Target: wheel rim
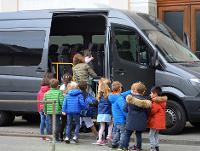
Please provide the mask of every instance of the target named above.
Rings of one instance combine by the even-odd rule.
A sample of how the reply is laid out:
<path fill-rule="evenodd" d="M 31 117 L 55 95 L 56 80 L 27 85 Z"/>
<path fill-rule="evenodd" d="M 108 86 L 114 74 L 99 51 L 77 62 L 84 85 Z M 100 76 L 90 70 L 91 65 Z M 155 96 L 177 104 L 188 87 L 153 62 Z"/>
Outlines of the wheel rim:
<path fill-rule="evenodd" d="M 176 113 L 173 109 L 169 108 L 167 108 L 166 111 L 166 127 L 169 128 L 173 127 L 176 123 L 176 119 L 177 119 Z"/>

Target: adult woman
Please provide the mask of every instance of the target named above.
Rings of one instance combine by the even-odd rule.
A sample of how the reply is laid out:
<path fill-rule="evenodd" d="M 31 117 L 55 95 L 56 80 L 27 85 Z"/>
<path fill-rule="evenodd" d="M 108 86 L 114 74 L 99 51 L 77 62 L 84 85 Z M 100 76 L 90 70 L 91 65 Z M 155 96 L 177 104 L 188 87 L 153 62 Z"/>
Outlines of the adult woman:
<path fill-rule="evenodd" d="M 85 60 L 84 57 L 80 54 L 76 54 L 75 56 L 74 54 L 73 61 L 73 65 L 74 65 L 73 69 L 73 73 L 75 81 L 78 83 L 81 81 L 89 82 L 89 77 L 95 78 L 96 76 L 97 78 L 97 75 L 91 67 L 86 63 L 85 64 Z"/>

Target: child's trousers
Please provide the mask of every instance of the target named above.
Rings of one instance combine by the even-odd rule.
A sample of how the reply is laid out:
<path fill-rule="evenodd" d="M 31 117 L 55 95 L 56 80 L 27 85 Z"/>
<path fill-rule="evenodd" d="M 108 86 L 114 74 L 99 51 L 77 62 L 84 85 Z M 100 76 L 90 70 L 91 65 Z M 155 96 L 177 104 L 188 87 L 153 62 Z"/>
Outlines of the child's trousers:
<path fill-rule="evenodd" d="M 159 130 L 154 129 L 150 129 L 149 134 L 150 144 L 151 148 L 154 148 L 159 146 L 159 140 L 158 136 L 159 134 Z"/>

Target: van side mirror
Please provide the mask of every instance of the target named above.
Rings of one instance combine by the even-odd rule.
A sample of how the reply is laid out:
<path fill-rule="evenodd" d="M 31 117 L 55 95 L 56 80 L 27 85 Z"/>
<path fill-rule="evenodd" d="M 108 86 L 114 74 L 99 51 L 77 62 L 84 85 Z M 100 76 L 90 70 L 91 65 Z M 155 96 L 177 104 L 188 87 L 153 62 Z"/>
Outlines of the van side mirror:
<path fill-rule="evenodd" d="M 158 66 L 159 64 L 158 56 L 158 52 L 156 51 L 155 53 L 154 51 L 150 58 L 150 65 L 149 63 L 150 67 L 154 67 L 154 68 Z"/>
<path fill-rule="evenodd" d="M 183 34 L 183 41 L 186 45 L 189 49 L 190 47 L 190 42 L 189 37 L 185 31 Z"/>

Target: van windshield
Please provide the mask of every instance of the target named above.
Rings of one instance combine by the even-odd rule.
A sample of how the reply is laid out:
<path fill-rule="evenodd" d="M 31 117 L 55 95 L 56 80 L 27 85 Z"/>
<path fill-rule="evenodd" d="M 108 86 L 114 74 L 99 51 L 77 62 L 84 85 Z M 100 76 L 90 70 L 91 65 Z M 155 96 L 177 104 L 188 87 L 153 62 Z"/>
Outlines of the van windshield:
<path fill-rule="evenodd" d="M 182 41 L 168 26 L 163 23 L 161 23 L 161 21 L 155 17 L 145 14 L 140 13 L 136 13 L 126 12 L 140 28 L 146 35 L 149 39 L 158 49 L 168 62 L 173 63 L 189 62 L 193 62 L 200 61 L 187 47 Z"/>
<path fill-rule="evenodd" d="M 160 31 L 154 30 L 144 30 L 145 33 L 148 37 L 151 42 L 158 48 L 160 52 L 165 58 L 168 62 L 173 63 L 189 62 L 193 62 L 200 61 L 195 55 L 180 43 L 176 42 L 175 40 L 170 37 L 169 37 Z"/>

